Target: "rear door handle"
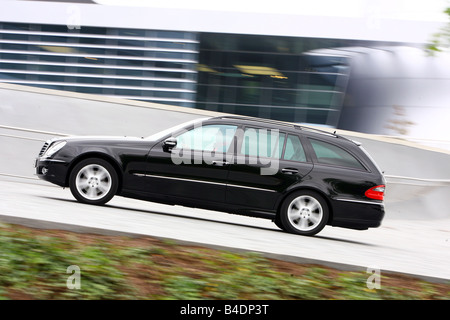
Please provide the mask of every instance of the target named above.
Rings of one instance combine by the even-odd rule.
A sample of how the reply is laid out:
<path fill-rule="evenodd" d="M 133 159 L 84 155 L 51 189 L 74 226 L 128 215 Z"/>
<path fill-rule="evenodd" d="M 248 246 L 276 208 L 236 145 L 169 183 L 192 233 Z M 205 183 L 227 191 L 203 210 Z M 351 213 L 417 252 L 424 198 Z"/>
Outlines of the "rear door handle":
<path fill-rule="evenodd" d="M 212 165 L 219 166 L 225 166 L 229 164 L 229 162 L 225 161 L 212 161 Z"/>
<path fill-rule="evenodd" d="M 298 170 L 297 169 L 289 168 L 283 168 L 281 171 L 282 173 L 287 174 L 297 174 L 298 172 Z"/>

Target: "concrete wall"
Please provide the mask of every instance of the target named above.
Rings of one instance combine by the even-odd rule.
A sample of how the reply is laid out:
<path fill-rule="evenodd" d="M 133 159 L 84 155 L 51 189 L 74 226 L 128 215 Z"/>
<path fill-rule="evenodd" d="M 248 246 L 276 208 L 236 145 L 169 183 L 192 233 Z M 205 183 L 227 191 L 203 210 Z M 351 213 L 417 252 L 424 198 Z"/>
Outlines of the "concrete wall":
<path fill-rule="evenodd" d="M 44 141 L 58 134 L 85 135 L 111 135 L 146 136 L 173 125 L 201 116 L 214 116 L 220 113 L 164 105 L 116 99 L 7 84 L 0 84 L 0 176 L 4 178 L 18 178 L 35 184 L 33 161 L 37 155 Z M 432 149 L 394 138 L 342 131 L 339 133 L 361 142 L 385 173 L 388 181 L 386 200 L 387 219 L 437 219 L 450 217 L 450 200 L 448 196 L 450 189 L 450 152 Z"/>

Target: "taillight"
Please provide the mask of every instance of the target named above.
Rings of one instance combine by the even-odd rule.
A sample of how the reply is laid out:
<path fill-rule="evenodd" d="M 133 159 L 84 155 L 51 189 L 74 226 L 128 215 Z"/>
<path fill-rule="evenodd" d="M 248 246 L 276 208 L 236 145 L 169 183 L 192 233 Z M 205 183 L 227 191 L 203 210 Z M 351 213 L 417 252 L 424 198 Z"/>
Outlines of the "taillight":
<path fill-rule="evenodd" d="M 385 185 L 379 185 L 369 189 L 365 192 L 365 196 L 371 199 L 379 200 L 383 200 L 384 199 Z"/>

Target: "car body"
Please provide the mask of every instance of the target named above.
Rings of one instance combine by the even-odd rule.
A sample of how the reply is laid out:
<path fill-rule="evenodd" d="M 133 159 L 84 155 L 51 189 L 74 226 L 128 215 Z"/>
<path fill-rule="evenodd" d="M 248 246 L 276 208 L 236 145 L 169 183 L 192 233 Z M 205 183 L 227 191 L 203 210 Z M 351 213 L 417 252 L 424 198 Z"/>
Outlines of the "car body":
<path fill-rule="evenodd" d="M 223 116 L 196 119 L 146 138 L 114 137 L 86 137 L 78 136 L 52 139 L 44 144 L 35 164 L 37 177 L 63 187 L 69 187 L 77 201 L 97 205 L 105 204 L 115 195 L 173 205 L 180 205 L 271 219 L 282 229 L 288 232 L 304 235 L 314 235 L 328 225 L 362 230 L 379 226 L 384 216 L 384 206 L 383 202 L 385 179 L 375 163 L 358 143 L 338 135 L 304 126 L 271 120 L 239 116 Z"/>

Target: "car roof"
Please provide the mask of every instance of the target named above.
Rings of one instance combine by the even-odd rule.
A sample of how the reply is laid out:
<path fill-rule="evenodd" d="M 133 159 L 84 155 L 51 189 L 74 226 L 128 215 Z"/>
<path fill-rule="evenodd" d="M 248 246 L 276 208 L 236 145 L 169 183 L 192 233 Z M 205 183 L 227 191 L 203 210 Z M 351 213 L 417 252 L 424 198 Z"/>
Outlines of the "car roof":
<path fill-rule="evenodd" d="M 283 121 L 277 120 L 254 117 L 249 116 L 231 115 L 226 115 L 210 118 L 210 120 L 214 119 L 235 120 L 246 123 L 255 123 L 268 125 L 284 129 L 290 129 L 290 131 L 302 131 L 302 133 L 309 133 L 310 136 L 325 136 L 337 138 L 357 144 L 355 141 L 351 140 L 340 135 L 336 134 L 336 132 L 331 132 L 311 127 Z"/>

